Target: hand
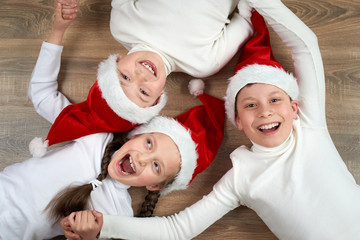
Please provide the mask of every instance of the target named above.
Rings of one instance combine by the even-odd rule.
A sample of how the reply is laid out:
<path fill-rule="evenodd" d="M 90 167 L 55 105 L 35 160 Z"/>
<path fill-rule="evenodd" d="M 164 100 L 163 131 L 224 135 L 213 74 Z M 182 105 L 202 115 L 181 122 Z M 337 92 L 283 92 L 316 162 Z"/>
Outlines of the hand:
<path fill-rule="evenodd" d="M 94 240 L 99 234 L 103 224 L 103 220 L 102 213 L 95 211 L 96 210 L 91 211 L 87 210 L 89 211 L 83 211 L 71 213 L 69 216 L 69 220 L 70 226 L 73 231 L 80 236 L 80 239 L 85 240 Z"/>
<path fill-rule="evenodd" d="M 75 18 L 77 14 L 78 10 L 78 4 L 79 0 L 55 0 L 55 17 L 51 33 L 47 39 L 47 42 L 52 43 L 60 46 L 65 32 Z M 71 2 L 68 1 L 73 1 Z"/>
<path fill-rule="evenodd" d="M 64 20 L 72 20 L 76 17 L 78 10 L 78 8 L 79 0 L 57 0 L 57 2 L 61 4 L 62 8 L 62 10 L 61 15 Z"/>
<path fill-rule="evenodd" d="M 78 6 L 79 0 L 55 0 L 55 17 L 54 22 L 53 29 L 61 31 L 65 31 L 76 17 L 78 12 Z"/>
<path fill-rule="evenodd" d="M 68 216 L 64 218 L 60 221 L 60 224 L 63 229 L 65 237 L 69 240 L 81 240 L 80 235 L 77 234 L 73 232 L 72 228 L 71 228 L 69 220 L 69 216 Z"/>

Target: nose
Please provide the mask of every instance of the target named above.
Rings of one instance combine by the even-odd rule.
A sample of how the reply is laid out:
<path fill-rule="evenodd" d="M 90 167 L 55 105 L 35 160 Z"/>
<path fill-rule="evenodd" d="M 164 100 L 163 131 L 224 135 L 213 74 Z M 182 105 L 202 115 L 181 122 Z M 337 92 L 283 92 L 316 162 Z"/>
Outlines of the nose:
<path fill-rule="evenodd" d="M 273 108 L 272 110 L 271 106 L 265 105 L 261 105 L 259 108 L 259 117 L 268 117 L 273 115 Z"/>
<path fill-rule="evenodd" d="M 144 167 L 151 162 L 151 157 L 149 153 L 138 153 L 136 159 L 137 164 L 142 167 Z"/>
<path fill-rule="evenodd" d="M 137 66 L 135 70 L 135 73 L 136 79 L 138 82 L 141 81 L 146 81 L 146 76 L 145 72 L 140 68 L 142 67 Z"/>
<path fill-rule="evenodd" d="M 138 81 L 148 82 L 153 81 L 157 80 L 156 79 L 153 74 L 152 74 L 141 65 L 137 65 L 135 69 L 135 74 Z"/>

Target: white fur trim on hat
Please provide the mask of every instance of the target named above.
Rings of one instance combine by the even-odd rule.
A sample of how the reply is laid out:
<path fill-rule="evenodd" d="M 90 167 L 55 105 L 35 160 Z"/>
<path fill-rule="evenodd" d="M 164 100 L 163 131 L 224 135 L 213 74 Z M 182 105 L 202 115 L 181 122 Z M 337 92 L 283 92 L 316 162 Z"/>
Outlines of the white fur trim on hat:
<path fill-rule="evenodd" d="M 236 126 L 235 115 L 235 105 L 236 97 L 238 93 L 242 88 L 248 84 L 253 83 L 261 83 L 273 85 L 285 91 L 293 100 L 297 100 L 299 95 L 299 91 L 297 81 L 295 77 L 291 73 L 287 73 L 282 69 L 271 66 L 266 65 L 252 64 L 245 67 L 241 69 L 232 77 L 228 80 L 230 81 L 227 88 L 225 99 L 225 108 L 228 118 L 234 126 Z"/>
<path fill-rule="evenodd" d="M 111 109 L 119 116 L 124 119 L 136 124 L 136 123 L 140 124 L 148 121 L 159 113 L 166 104 L 167 96 L 165 92 L 161 95 L 159 100 L 157 104 L 153 106 L 144 108 L 140 107 L 134 103 L 130 100 L 128 98 L 123 91 L 122 87 L 121 87 L 117 69 L 117 59 L 118 55 L 110 55 L 108 58 L 99 64 L 98 75 L 98 84 L 104 98 Z"/>
<path fill-rule="evenodd" d="M 192 176 L 197 165 L 198 154 L 196 150 L 197 145 L 191 137 L 191 133 L 177 121 L 175 119 L 161 116 L 157 116 L 150 121 L 146 124 L 141 125 L 137 127 L 129 133 L 129 137 L 145 133 L 159 132 L 167 135 L 174 141 L 178 148 L 180 153 L 181 159 L 181 166 L 180 170 L 172 183 L 170 184 L 164 189 L 160 192 L 163 196 L 175 190 L 179 190 L 186 189 L 188 185 L 192 178 Z"/>

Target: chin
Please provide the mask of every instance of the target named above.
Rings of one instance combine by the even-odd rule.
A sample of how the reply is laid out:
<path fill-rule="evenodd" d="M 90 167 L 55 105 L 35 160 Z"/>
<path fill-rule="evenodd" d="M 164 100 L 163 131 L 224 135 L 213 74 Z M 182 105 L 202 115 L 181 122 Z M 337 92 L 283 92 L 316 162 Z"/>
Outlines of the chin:
<path fill-rule="evenodd" d="M 264 147 L 271 148 L 276 147 L 282 144 L 284 142 L 282 141 L 268 141 L 264 142 L 258 143 L 257 144 L 262 146 Z"/>

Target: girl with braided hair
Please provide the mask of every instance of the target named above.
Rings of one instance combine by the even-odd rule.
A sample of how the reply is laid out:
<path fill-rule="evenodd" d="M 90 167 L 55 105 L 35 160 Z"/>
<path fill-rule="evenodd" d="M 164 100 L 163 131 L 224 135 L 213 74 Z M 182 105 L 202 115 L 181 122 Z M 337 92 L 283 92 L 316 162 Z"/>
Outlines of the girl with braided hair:
<path fill-rule="evenodd" d="M 161 116 L 154 117 L 146 123 L 138 126 L 130 131 L 124 130 L 118 133 L 100 132 L 92 134 L 84 134 L 79 124 L 57 125 L 56 134 L 50 131 L 48 138 L 62 141 L 61 134 L 71 136 L 73 141 L 65 145 L 43 153 L 41 157 L 33 157 L 23 162 L 6 167 L 0 174 L 0 239 L 47 239 L 64 234 L 58 220 L 74 211 L 93 209 L 112 215 L 133 216 L 130 193 L 126 190 L 130 187 L 146 187 L 155 198 L 148 198 L 156 202 L 156 195 L 165 195 L 175 190 L 185 189 L 195 176 L 207 168 L 215 157 L 222 140 L 225 114 L 223 101 L 202 93 L 200 89 L 193 89 L 204 105 L 194 107 L 174 119 Z M 29 85 L 29 95 L 38 113 L 53 124 L 62 110 L 71 104 L 65 96 L 57 91 L 56 79 L 58 68 L 51 68 L 51 63 L 59 61 L 60 55 L 52 52 L 59 48 L 63 33 L 71 21 L 65 20 L 61 17 L 62 5 L 56 0 L 55 20 L 52 31 L 45 44 L 47 48 L 42 48 Z M 96 119 L 96 127 L 102 128 L 103 119 Z M 77 119 L 76 110 L 71 116 Z M 153 204 L 148 209 L 154 209 Z"/>

